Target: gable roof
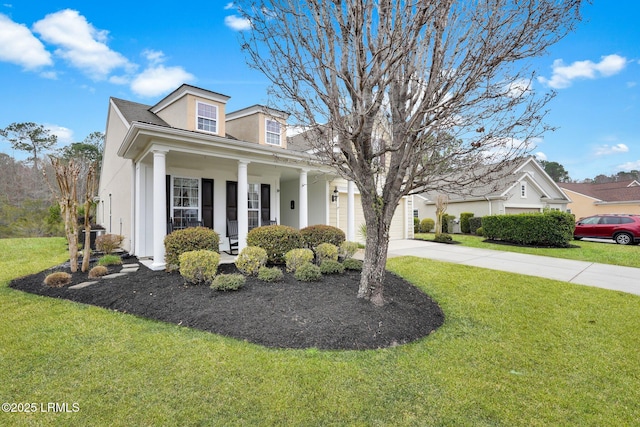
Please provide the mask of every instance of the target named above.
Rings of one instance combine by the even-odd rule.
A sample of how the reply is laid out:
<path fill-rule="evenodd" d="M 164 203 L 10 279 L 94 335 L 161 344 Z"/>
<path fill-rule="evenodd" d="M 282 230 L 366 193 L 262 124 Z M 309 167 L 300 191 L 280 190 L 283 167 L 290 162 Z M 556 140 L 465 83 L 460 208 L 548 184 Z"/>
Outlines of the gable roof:
<path fill-rule="evenodd" d="M 627 180 L 614 182 L 597 184 L 589 183 L 557 183 L 561 188 L 595 199 L 602 202 L 621 202 L 640 201 L 640 184 L 635 180 Z"/>
<path fill-rule="evenodd" d="M 111 99 L 129 125 L 134 122 L 138 122 L 152 124 L 160 126 L 171 127 L 165 121 L 155 114 L 150 111 L 151 106 L 143 104 L 112 97 Z"/>

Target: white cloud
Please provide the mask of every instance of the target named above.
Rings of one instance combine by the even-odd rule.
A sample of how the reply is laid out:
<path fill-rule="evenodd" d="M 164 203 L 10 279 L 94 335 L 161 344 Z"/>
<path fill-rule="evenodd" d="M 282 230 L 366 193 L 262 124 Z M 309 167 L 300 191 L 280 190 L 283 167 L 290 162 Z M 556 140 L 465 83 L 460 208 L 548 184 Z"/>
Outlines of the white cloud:
<path fill-rule="evenodd" d="M 53 124 L 45 124 L 42 126 L 49 130 L 49 133 L 57 136 L 58 142 L 57 140 L 59 146 L 64 146 L 70 144 L 74 142 L 74 135 L 72 130 L 68 128 L 61 126 Z"/>
<path fill-rule="evenodd" d="M 44 46 L 31 32 L 26 26 L 14 22 L 5 15 L 0 14 L 0 61 L 10 62 L 21 66 L 27 70 L 33 70 L 44 66 L 48 66 L 53 64 L 50 53 L 46 50 Z"/>
<path fill-rule="evenodd" d="M 239 31 L 247 30 L 251 29 L 251 21 L 245 18 L 235 15 L 229 15 L 231 16 L 226 16 L 224 21 L 226 26 L 234 30 Z"/>
<path fill-rule="evenodd" d="M 141 53 L 150 64 L 155 65 L 163 63 L 166 59 L 166 58 L 163 52 L 150 49 L 146 49 Z"/>
<path fill-rule="evenodd" d="M 565 65 L 562 59 L 558 59 L 554 61 L 552 67 L 553 71 L 550 79 L 543 77 L 539 77 L 538 81 L 553 88 L 558 89 L 567 88 L 577 79 L 594 79 L 600 77 L 608 77 L 617 74 L 625 67 L 628 62 L 626 58 L 614 54 L 601 57 L 601 61 L 597 63 L 587 60 L 574 62 L 570 65 Z"/>
<path fill-rule="evenodd" d="M 230 2 L 225 5 L 224 10 L 228 10 L 233 9 L 235 8 L 235 4 L 232 2 Z"/>
<path fill-rule="evenodd" d="M 514 99 L 520 98 L 531 93 L 531 81 L 526 79 L 521 79 L 510 83 L 506 88 L 506 95 L 511 98 L 516 98 Z"/>
<path fill-rule="evenodd" d="M 151 97 L 160 95 L 174 89 L 183 83 L 195 80 L 194 76 L 186 71 L 181 67 L 166 67 L 163 65 L 157 65 L 148 68 L 134 78 L 131 84 L 131 90 L 138 95 L 146 97 Z"/>
<path fill-rule="evenodd" d="M 542 161 L 546 161 L 548 159 L 547 155 L 543 152 L 537 152 L 536 154 L 535 152 L 535 156 L 538 160 Z"/>
<path fill-rule="evenodd" d="M 106 44 L 108 31 L 95 29 L 78 11 L 68 9 L 50 14 L 33 25 L 34 32 L 39 33 L 43 40 L 58 47 L 55 53 L 70 62 L 72 66 L 81 70 L 94 79 L 99 80 L 105 79 L 113 70 L 120 68 L 131 68 L 132 66 L 124 56 L 110 49 Z"/>
<path fill-rule="evenodd" d="M 640 160 L 636 160 L 638 161 L 627 162 L 616 167 L 616 170 L 623 171 L 640 170 Z"/>
<path fill-rule="evenodd" d="M 611 145 L 603 145 L 596 148 L 594 154 L 597 156 L 611 155 L 614 154 L 625 153 L 629 151 L 628 146 L 622 143 L 610 146 Z"/>

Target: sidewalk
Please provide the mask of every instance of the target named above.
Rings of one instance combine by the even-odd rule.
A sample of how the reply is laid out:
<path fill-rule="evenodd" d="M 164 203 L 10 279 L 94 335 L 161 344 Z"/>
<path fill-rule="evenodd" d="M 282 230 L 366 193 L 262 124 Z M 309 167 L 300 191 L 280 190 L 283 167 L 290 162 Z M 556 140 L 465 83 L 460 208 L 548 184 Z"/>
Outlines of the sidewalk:
<path fill-rule="evenodd" d="M 461 245 L 451 244 L 445 244 L 416 240 L 394 240 L 389 243 L 388 257 L 405 256 L 413 256 L 466 265 L 558 280 L 578 284 L 620 291 L 633 294 L 640 295 L 640 269 L 557 258 L 466 247 Z"/>

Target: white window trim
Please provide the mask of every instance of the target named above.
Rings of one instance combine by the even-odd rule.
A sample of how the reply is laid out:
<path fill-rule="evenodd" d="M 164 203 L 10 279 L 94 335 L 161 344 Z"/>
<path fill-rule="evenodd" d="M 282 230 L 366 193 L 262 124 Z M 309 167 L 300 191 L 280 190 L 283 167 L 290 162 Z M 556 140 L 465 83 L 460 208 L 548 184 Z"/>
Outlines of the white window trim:
<path fill-rule="evenodd" d="M 274 119 L 270 118 L 265 118 L 265 142 L 267 145 L 278 146 L 282 146 L 282 134 L 283 124 L 278 121 Z M 278 124 L 280 128 L 280 132 L 278 136 L 278 144 L 274 144 L 269 142 L 269 140 L 268 135 L 271 134 L 275 135 L 275 133 L 273 132 L 269 132 L 268 128 L 268 124 L 270 121 L 278 123 Z"/>
<path fill-rule="evenodd" d="M 202 212 L 201 208 L 202 204 L 202 179 L 194 177 L 186 176 L 175 176 L 171 175 L 171 190 L 170 195 L 171 199 L 170 208 L 170 212 L 171 218 L 174 218 L 174 212 L 176 208 L 174 202 L 175 178 L 186 179 L 192 179 L 197 180 L 198 184 L 198 202 L 196 207 L 190 207 L 187 209 L 197 209 L 198 213 L 197 221 L 202 221 Z M 180 209 L 182 207 L 177 207 Z"/>
<path fill-rule="evenodd" d="M 220 123 L 219 118 L 219 109 L 218 105 L 204 102 L 200 101 L 196 101 L 195 120 L 195 130 L 199 131 L 217 135 L 219 130 Z M 208 120 L 215 120 L 215 124 L 216 130 L 215 132 L 208 131 L 200 128 L 199 127 L 198 119 L 201 117 Z M 210 117 L 200 116 L 198 113 L 199 105 L 204 105 L 213 107 L 215 110 L 215 119 L 211 119 Z"/>
<path fill-rule="evenodd" d="M 523 198 L 527 198 L 527 183 L 523 181 L 523 182 L 520 183 L 520 197 Z"/>
<path fill-rule="evenodd" d="M 247 199 L 248 201 L 249 192 L 249 188 L 252 184 L 253 185 L 257 186 L 257 193 L 258 207 L 256 208 L 249 208 L 249 204 L 247 204 L 247 218 L 248 216 L 248 212 L 251 211 L 257 211 L 257 217 L 258 223 L 257 227 L 264 225 L 260 222 L 262 221 L 261 216 L 261 207 L 262 203 L 261 196 L 261 183 L 254 182 L 250 182 L 247 187 Z"/>

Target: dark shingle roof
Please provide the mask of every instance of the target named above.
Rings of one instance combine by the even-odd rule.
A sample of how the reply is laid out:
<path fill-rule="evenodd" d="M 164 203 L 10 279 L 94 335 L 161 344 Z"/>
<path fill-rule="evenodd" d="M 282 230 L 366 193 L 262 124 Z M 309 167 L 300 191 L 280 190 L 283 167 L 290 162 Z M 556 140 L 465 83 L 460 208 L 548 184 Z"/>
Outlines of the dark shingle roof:
<path fill-rule="evenodd" d="M 150 111 L 151 106 L 134 102 L 116 98 L 111 98 L 112 100 L 129 124 L 135 122 L 139 122 L 152 124 L 167 127 L 171 127 L 167 123 L 158 116 Z"/>

